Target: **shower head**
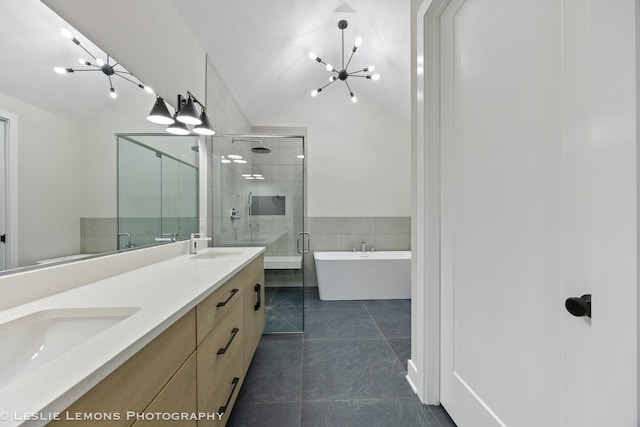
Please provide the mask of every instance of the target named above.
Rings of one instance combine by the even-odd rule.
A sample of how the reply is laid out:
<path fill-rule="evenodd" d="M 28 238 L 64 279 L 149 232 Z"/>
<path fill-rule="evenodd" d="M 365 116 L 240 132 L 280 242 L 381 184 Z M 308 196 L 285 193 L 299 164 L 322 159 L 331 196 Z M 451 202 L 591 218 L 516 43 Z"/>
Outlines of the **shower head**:
<path fill-rule="evenodd" d="M 251 148 L 251 151 L 255 153 L 262 154 L 266 154 L 271 152 L 271 149 L 265 146 L 261 140 L 253 140 L 245 139 L 233 138 L 231 143 L 235 143 L 237 141 L 249 142 L 253 143 L 257 142 L 261 145 L 256 145 Z"/>
<path fill-rule="evenodd" d="M 262 154 L 266 154 L 272 151 L 268 148 L 262 145 L 259 146 L 256 146 L 251 148 L 251 151 L 255 153 Z"/>

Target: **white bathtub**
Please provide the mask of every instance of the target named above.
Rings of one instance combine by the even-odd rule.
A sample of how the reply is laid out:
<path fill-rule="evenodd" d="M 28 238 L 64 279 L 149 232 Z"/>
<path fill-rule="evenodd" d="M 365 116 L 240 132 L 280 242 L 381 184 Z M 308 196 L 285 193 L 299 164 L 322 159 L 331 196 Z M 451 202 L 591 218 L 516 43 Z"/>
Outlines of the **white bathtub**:
<path fill-rule="evenodd" d="M 374 252 L 314 252 L 319 294 L 320 300 L 360 300 L 383 299 L 411 299 L 411 278 L 410 273 L 411 251 L 376 251 Z"/>

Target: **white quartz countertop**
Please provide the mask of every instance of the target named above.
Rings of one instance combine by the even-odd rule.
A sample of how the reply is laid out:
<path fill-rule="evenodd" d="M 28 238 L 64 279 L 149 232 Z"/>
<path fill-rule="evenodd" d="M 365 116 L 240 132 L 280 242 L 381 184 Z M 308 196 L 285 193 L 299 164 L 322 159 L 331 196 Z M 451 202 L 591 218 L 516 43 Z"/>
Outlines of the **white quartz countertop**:
<path fill-rule="evenodd" d="M 137 310 L 134 314 L 64 353 L 43 366 L 32 371 L 18 376 L 0 388 L 0 426 L 44 426 L 56 414 L 63 413 L 66 408 L 156 337 L 264 251 L 262 247 L 240 248 L 202 248 L 195 259 L 193 255 L 183 255 L 21 305 L 0 311 L 0 324 L 43 310 L 68 309 L 133 308 Z"/>

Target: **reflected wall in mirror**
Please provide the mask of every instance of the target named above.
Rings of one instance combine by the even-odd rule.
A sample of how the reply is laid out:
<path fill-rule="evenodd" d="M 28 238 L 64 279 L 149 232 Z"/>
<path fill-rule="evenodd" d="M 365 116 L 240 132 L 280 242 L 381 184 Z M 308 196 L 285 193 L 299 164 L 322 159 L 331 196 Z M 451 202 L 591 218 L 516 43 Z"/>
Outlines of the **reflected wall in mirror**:
<path fill-rule="evenodd" d="M 9 178 L 6 211 L 9 217 L 8 223 L 0 224 L 0 235 L 6 234 L 7 268 L 21 267 L 56 258 L 115 249 L 117 244 L 114 236 L 100 242 L 87 236 L 96 231 L 90 219 L 108 219 L 114 223 L 113 235 L 117 234 L 114 220 L 117 216 L 117 134 L 158 133 L 158 126 L 145 119 L 156 97 L 121 79 L 114 80 L 113 84 L 118 93 L 118 99 L 110 99 L 108 78 L 100 72 L 57 75 L 53 70 L 55 66 L 76 67 L 83 52 L 71 41 L 61 35 L 61 28 L 67 28 L 90 51 L 99 57 L 107 55 L 38 0 L 22 0 L 18 2 L 4 2 L 0 22 L 3 33 L 3 54 L 0 58 L 0 119 L 5 129 L 3 134 L 11 147 L 10 155 L 4 163 L 4 176 Z"/>

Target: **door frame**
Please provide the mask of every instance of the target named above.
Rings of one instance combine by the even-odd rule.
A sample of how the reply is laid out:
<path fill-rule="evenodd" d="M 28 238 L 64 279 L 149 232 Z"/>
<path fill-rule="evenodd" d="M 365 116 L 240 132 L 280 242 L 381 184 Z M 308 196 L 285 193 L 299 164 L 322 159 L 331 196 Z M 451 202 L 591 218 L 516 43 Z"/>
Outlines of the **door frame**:
<path fill-rule="evenodd" d="M 5 143 L 3 148 L 4 150 L 4 188 L 5 220 L 4 229 L 6 230 L 7 238 L 5 250 L 5 269 L 17 268 L 19 265 L 19 233 L 18 178 L 18 139 L 19 121 L 17 115 L 4 110 L 0 110 L 0 120 L 5 123 L 4 136 Z"/>
<path fill-rule="evenodd" d="M 408 381 L 423 403 L 434 405 L 440 404 L 440 338 L 441 334 L 440 291 L 440 131 L 440 100 L 439 96 L 440 76 L 440 61 L 439 57 L 440 33 L 439 18 L 452 0 L 418 0 L 420 2 L 412 19 L 412 87 L 414 94 L 412 98 L 412 179 L 414 190 L 412 213 L 412 281 L 411 358 L 408 362 Z"/>
<path fill-rule="evenodd" d="M 413 198 L 412 215 L 412 309 L 411 358 L 408 362 L 408 381 L 423 403 L 435 405 L 440 404 L 440 339 L 441 335 L 440 290 L 440 196 L 441 192 L 440 173 L 440 109 L 439 88 L 440 84 L 439 17 L 452 0 L 412 0 L 411 5 L 412 167 Z M 607 107 L 615 111 L 632 104 L 627 97 L 634 97 L 635 112 L 624 111 L 625 119 L 635 116 L 636 127 L 635 139 L 636 143 L 634 204 L 636 208 L 635 251 L 633 259 L 627 260 L 622 273 L 601 268 L 599 272 L 603 278 L 609 273 L 610 279 L 616 281 L 617 289 L 628 290 L 631 272 L 628 263 L 634 263 L 636 270 L 635 280 L 636 292 L 632 304 L 634 312 L 625 314 L 624 320 L 635 318 L 636 329 L 631 343 L 627 343 L 625 349 L 635 348 L 636 355 L 640 353 L 640 333 L 637 327 L 640 292 L 637 292 L 640 263 L 640 229 L 637 225 L 640 208 L 640 149 L 637 144 L 640 126 L 640 6 L 629 0 L 612 11 L 604 0 L 590 0 L 592 39 L 584 41 L 591 45 L 593 84 L 600 88 L 591 99 L 592 114 L 601 119 L 600 110 Z M 607 39 L 619 23 L 620 16 L 634 20 L 632 24 L 625 22 L 627 37 L 631 24 L 635 33 L 635 87 L 631 94 L 623 96 L 616 85 L 617 92 L 606 90 L 607 77 L 611 78 L 612 72 L 608 70 L 606 58 L 622 64 L 624 55 L 613 51 L 608 43 L 620 42 L 624 35 L 612 41 Z M 601 233 L 596 236 L 594 256 L 620 240 L 620 235 L 606 236 Z M 607 139 L 602 129 L 598 129 L 591 142 L 600 148 L 598 152 L 606 154 Z M 614 180 L 604 179 L 595 183 L 595 197 L 606 195 Z M 637 392 L 637 386 L 640 382 L 640 358 L 636 357 L 636 369 L 632 375 L 636 385 L 635 412 L 640 408 L 640 396 Z M 610 329 L 618 319 L 603 320 Z M 614 384 L 610 381 L 603 383 L 606 389 L 614 390 Z M 604 220 L 608 212 L 598 211 L 599 219 Z M 613 304 L 611 295 L 602 303 Z M 627 410 L 632 411 L 631 402 L 627 401 Z M 625 193 L 631 195 L 628 187 Z M 616 204 L 612 209 L 621 208 Z"/>

